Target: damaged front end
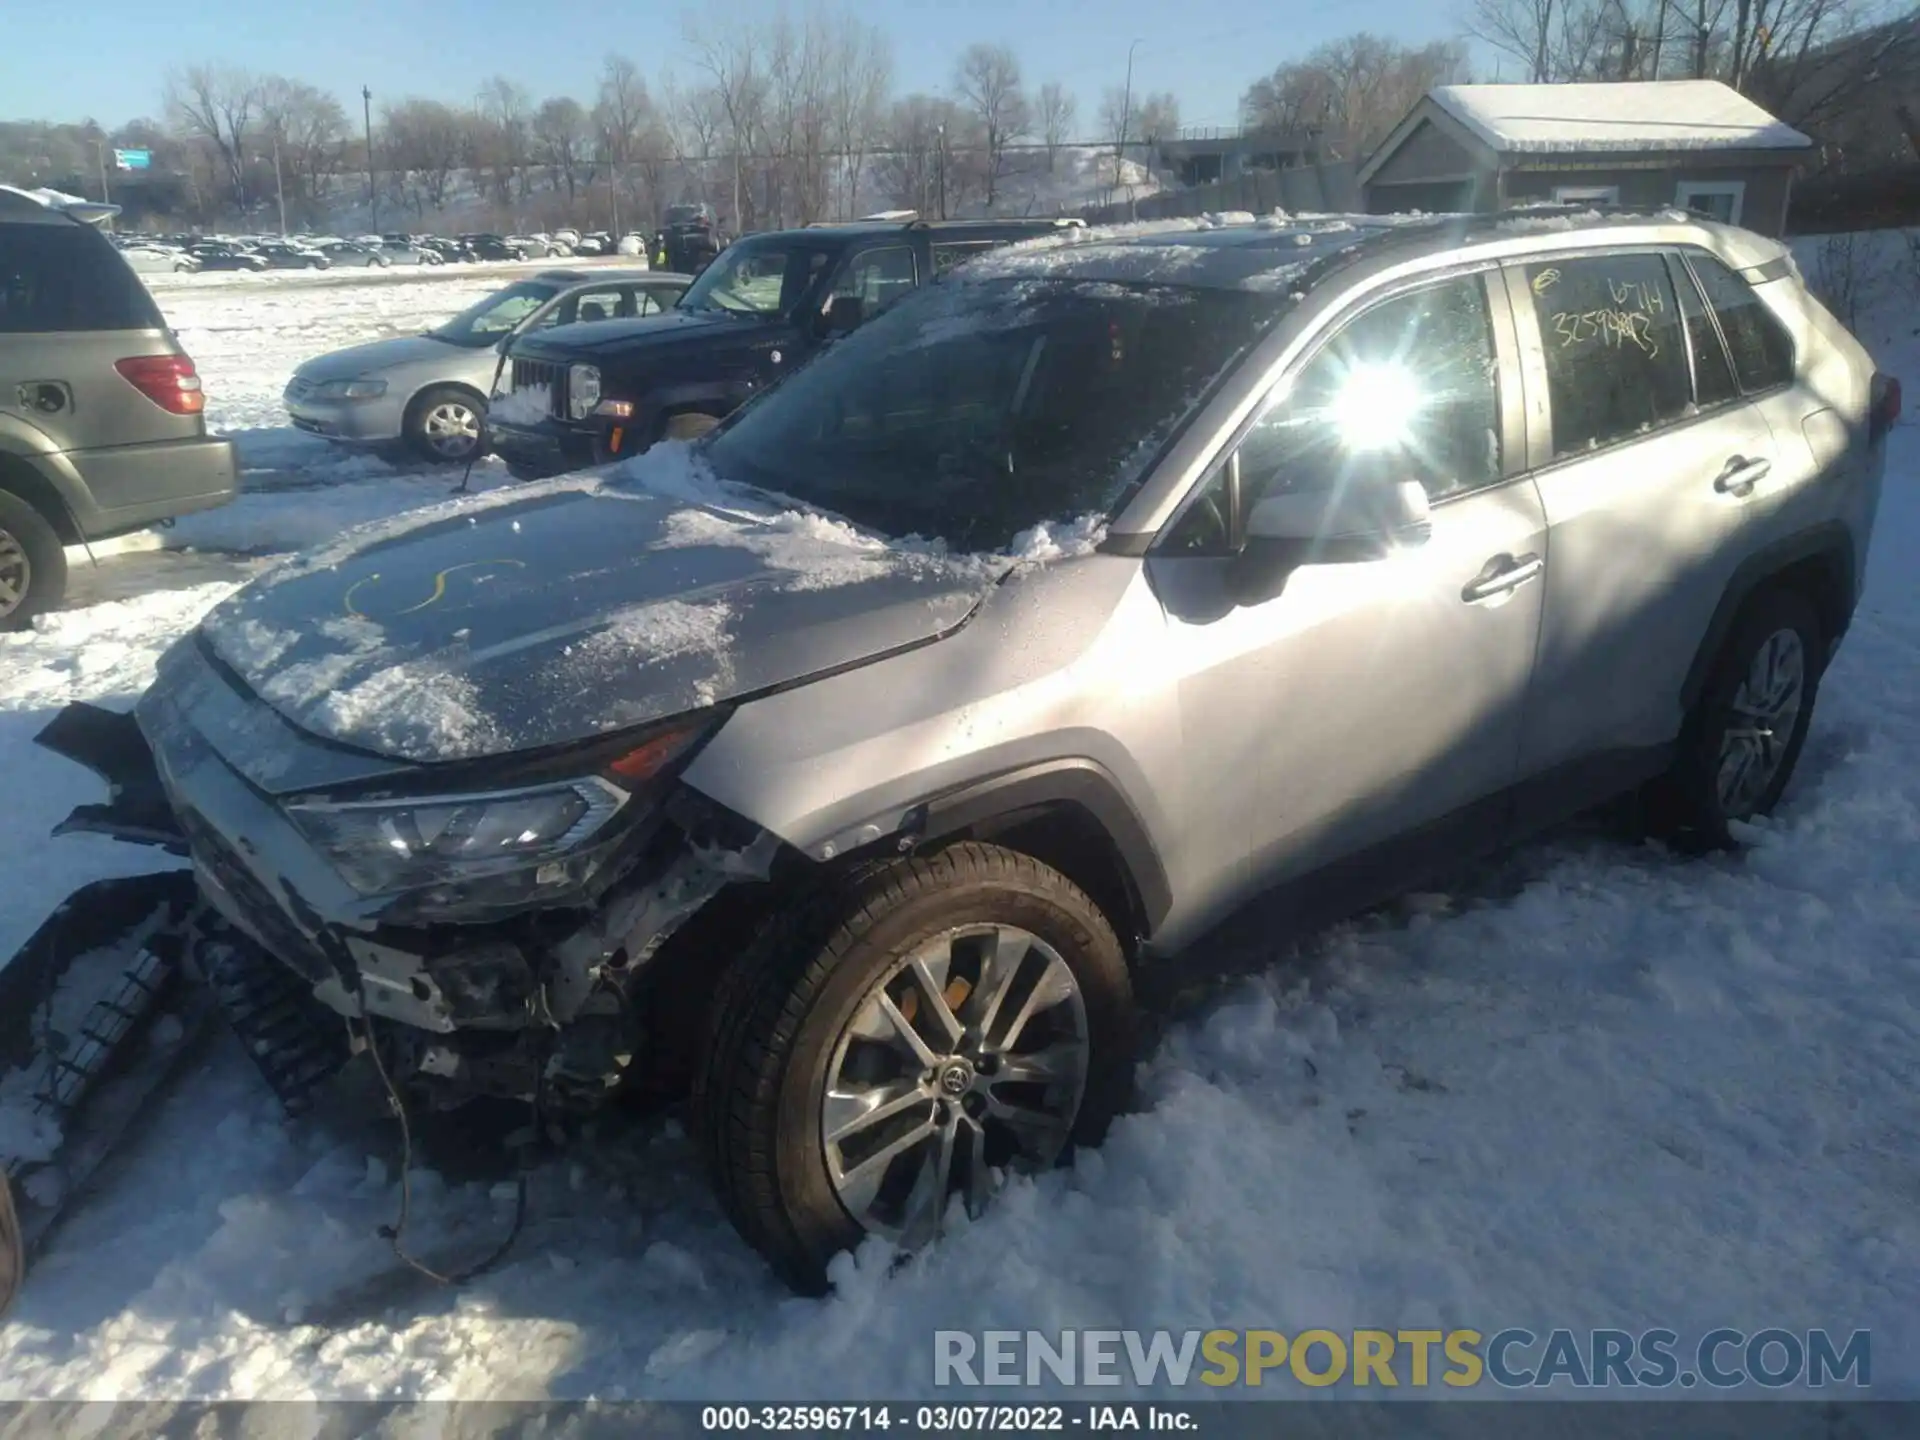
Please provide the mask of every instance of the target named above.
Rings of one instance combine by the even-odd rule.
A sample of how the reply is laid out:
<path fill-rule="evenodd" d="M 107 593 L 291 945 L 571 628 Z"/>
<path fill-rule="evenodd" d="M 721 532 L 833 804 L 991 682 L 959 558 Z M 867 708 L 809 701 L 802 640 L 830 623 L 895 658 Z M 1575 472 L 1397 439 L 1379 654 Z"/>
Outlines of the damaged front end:
<path fill-rule="evenodd" d="M 391 762 L 307 736 L 253 698 L 192 638 L 170 652 L 133 718 L 94 713 L 53 746 L 108 776 L 114 801 L 78 812 L 66 824 L 188 854 L 205 904 L 225 921 L 226 942 L 198 958 L 200 969 L 254 1061 L 293 1110 L 353 1052 L 373 1045 L 383 1073 L 413 1101 L 448 1109 L 479 1097 L 540 1099 L 553 1111 L 592 1109 L 624 1086 L 647 1048 L 651 964 L 670 937 L 730 885 L 767 879 L 779 841 L 677 783 L 677 774 L 726 718 L 715 711 L 552 752 L 441 766 Z M 88 758 L 71 741 L 87 729 L 113 738 Z M 119 753 L 117 778 L 102 763 L 102 750 Z M 130 736 L 140 740 L 139 766 L 126 758 Z"/>

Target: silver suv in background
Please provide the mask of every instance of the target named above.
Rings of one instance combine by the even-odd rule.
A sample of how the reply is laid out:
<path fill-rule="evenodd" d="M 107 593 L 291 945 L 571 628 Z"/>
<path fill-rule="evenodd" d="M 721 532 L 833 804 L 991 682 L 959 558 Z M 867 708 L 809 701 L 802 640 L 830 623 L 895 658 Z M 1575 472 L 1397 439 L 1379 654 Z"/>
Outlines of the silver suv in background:
<path fill-rule="evenodd" d="M 436 463 L 462 463 L 484 452 L 488 398 L 500 367 L 501 349 L 515 336 L 578 321 L 639 317 L 661 313 L 675 305 L 692 277 L 665 272 L 618 269 L 588 270 L 555 269 L 515 281 L 421 335 L 384 339 L 325 354 L 298 366 L 282 396 L 292 422 L 299 429 L 345 444 L 382 445 L 404 442 L 421 458 Z"/>
<path fill-rule="evenodd" d="M 985 256 L 918 290 L 740 409 L 694 446 L 662 445 L 620 468 L 427 511 L 299 560 L 238 593 L 168 654 L 137 713 L 205 893 L 315 1014 L 310 1033 L 341 1049 L 345 1015 L 410 1104 L 452 1105 L 484 1093 L 584 1111 L 633 1086 L 685 1081 L 722 1200 L 741 1231 L 797 1286 L 821 1287 L 829 1258 L 873 1233 L 916 1245 L 986 1200 L 1002 1170 L 1047 1165 L 1100 1135 L 1130 1090 L 1135 976 L 1245 916 L 1268 942 L 1617 795 L 1642 792 L 1661 826 L 1711 845 L 1779 801 L 1807 734 L 1821 678 L 1857 606 L 1899 388 L 1803 286 L 1778 243 L 1676 214 L 1584 220 L 1338 221 L 1044 240 Z M 274 1031 L 249 1048 L 283 1087 L 313 1056 Z"/>
<path fill-rule="evenodd" d="M 68 575 L 63 546 L 108 538 L 174 516 L 223 504 L 235 494 L 237 473 L 232 443 L 207 435 L 200 379 L 139 278 L 96 226 L 114 207 L 87 206 L 91 223 L 41 196 L 0 186 L 0 629 L 18 628 L 62 602 Z"/>

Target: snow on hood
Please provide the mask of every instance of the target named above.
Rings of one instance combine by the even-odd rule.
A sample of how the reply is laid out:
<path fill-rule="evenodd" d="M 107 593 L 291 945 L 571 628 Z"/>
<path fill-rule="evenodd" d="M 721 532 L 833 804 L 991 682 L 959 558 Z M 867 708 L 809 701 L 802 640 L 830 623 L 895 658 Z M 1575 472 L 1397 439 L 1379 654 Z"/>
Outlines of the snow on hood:
<path fill-rule="evenodd" d="M 1005 556 L 947 555 L 939 542 L 894 542 L 713 477 L 684 445 L 668 445 L 615 470 L 470 497 L 369 526 L 269 572 L 208 615 L 200 634 L 220 660 L 287 720 L 322 738 L 394 758 L 431 763 L 558 745 L 659 720 L 938 639 L 961 624 L 1012 565 L 1086 553 L 1104 532 L 1097 517 L 1028 531 Z"/>

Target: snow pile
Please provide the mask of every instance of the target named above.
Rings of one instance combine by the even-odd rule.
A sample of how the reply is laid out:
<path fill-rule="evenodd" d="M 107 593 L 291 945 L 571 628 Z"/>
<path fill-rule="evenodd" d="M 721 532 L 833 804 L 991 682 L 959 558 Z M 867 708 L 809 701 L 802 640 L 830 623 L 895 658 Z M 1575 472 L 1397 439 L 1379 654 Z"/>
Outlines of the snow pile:
<path fill-rule="evenodd" d="M 1008 547 L 1008 552 L 1016 561 L 1041 562 L 1094 553 L 1105 538 L 1107 531 L 1105 516 L 1085 515 L 1066 523 L 1044 522 L 1014 536 Z"/>
<path fill-rule="evenodd" d="M 494 396 L 488 407 L 488 417 L 507 424 L 536 425 L 547 419 L 551 411 L 552 395 L 548 388 L 529 388 L 511 390 L 508 394 Z"/>

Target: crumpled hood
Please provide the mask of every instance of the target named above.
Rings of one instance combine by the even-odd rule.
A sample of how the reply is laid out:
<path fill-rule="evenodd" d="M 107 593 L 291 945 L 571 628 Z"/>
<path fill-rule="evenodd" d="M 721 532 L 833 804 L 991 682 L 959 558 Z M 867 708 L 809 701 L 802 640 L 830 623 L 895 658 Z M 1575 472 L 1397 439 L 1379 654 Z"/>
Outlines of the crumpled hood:
<path fill-rule="evenodd" d="M 577 741 L 694 710 L 934 639 L 960 625 L 1011 561 L 926 553 L 890 546 L 839 522 L 750 500 L 683 498 L 577 477 L 442 505 L 354 534 L 264 575 L 210 613 L 200 632 L 217 657 L 286 719 L 317 736 L 378 754 L 425 763 L 480 757 Z"/>
<path fill-rule="evenodd" d="M 300 365 L 294 373 L 300 378 L 318 382 L 353 378 L 421 361 L 454 363 L 474 355 L 475 351 L 421 335 L 391 337 L 323 354 Z M 490 349 L 478 352 L 492 357 Z"/>

